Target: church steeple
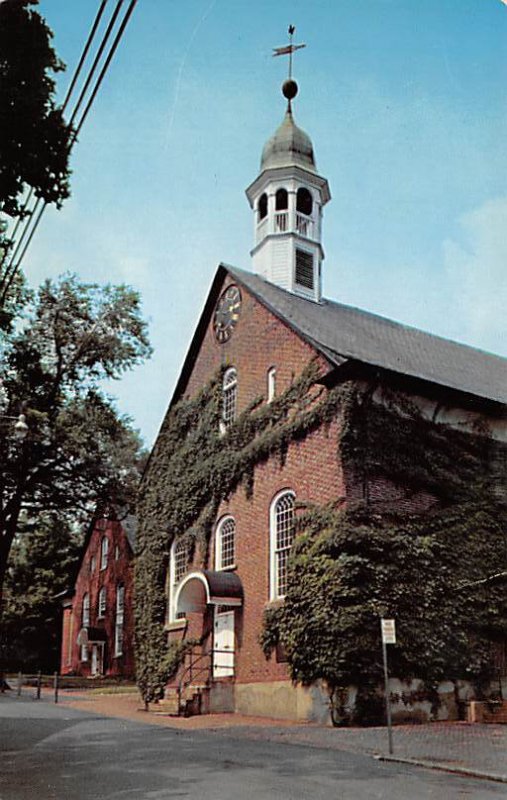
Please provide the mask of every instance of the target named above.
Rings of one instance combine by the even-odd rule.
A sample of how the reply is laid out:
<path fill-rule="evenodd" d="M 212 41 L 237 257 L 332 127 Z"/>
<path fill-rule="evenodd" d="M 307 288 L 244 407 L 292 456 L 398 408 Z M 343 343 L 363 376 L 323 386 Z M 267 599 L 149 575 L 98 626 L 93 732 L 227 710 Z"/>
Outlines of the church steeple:
<path fill-rule="evenodd" d="M 259 175 L 246 191 L 249 202 L 254 212 L 254 228 L 255 244 L 251 253 L 254 271 L 269 281 L 297 294 L 318 302 L 321 298 L 321 266 L 324 256 L 321 240 L 322 207 L 331 199 L 327 180 L 318 174 L 311 140 L 309 136 L 295 124 L 292 111 L 292 101 L 299 91 L 296 82 L 290 77 L 282 85 L 282 91 L 288 102 L 285 117 L 279 127 L 263 148 Z M 288 48 L 278 48 L 289 55 L 299 46 L 290 44 Z"/>

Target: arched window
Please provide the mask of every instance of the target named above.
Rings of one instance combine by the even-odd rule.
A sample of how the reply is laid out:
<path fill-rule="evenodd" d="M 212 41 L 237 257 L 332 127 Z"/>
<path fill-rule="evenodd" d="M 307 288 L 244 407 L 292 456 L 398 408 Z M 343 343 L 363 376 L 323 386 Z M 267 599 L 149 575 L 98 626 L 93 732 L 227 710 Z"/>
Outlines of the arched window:
<path fill-rule="evenodd" d="M 288 193 L 286 189 L 282 188 L 277 190 L 275 197 L 275 208 L 277 211 L 286 210 L 288 209 Z"/>
<path fill-rule="evenodd" d="M 99 590 L 98 601 L 98 618 L 102 618 L 105 616 L 106 612 L 107 598 L 106 587 L 104 586 Z"/>
<path fill-rule="evenodd" d="M 266 193 L 263 193 L 259 199 L 258 204 L 258 221 L 260 221 L 266 217 L 268 212 L 268 198 Z"/>
<path fill-rule="evenodd" d="M 90 624 L 90 599 L 88 593 L 83 596 L 82 607 L 82 627 L 88 627 Z"/>
<path fill-rule="evenodd" d="M 100 569 L 102 570 L 106 569 L 107 565 L 109 545 L 109 540 L 105 535 L 101 541 L 101 560 Z"/>
<path fill-rule="evenodd" d="M 296 199 L 296 208 L 297 212 L 310 216 L 312 214 L 313 202 L 312 196 L 309 190 L 304 187 L 298 188 Z"/>
<path fill-rule="evenodd" d="M 118 585 L 116 595 L 115 635 L 115 656 L 117 657 L 123 655 L 123 641 L 124 619 L 124 585 Z"/>
<path fill-rule="evenodd" d="M 267 373 L 267 402 L 269 403 L 275 398 L 276 392 L 276 367 L 271 367 Z"/>
<path fill-rule="evenodd" d="M 287 587 L 287 568 L 288 560 L 295 533 L 295 493 L 290 490 L 285 490 L 275 498 L 271 506 L 270 521 L 270 599 L 274 600 L 285 597 Z"/>
<path fill-rule="evenodd" d="M 237 386 L 237 373 L 235 368 L 231 367 L 225 371 L 223 378 L 222 416 L 222 420 L 224 428 L 225 429 L 233 422 L 236 416 Z"/>
<path fill-rule="evenodd" d="M 168 618 L 169 623 L 185 617 L 184 613 L 176 613 L 175 601 L 177 588 L 188 569 L 189 555 L 188 543 L 181 539 L 174 541 L 171 548 L 169 565 Z"/>
<path fill-rule="evenodd" d="M 222 570 L 235 565 L 235 532 L 236 528 L 234 518 L 229 516 L 221 520 L 217 528 L 216 537 L 215 560 L 216 570 Z"/>

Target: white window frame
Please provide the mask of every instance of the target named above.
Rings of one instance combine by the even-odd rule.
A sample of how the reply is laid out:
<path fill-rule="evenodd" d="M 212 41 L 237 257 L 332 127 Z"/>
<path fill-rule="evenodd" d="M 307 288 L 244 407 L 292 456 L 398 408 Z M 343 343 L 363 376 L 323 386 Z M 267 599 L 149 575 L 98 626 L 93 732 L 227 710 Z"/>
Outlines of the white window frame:
<path fill-rule="evenodd" d="M 88 662 L 89 658 L 89 654 L 88 645 L 86 644 L 82 644 L 80 650 L 80 658 L 81 662 Z"/>
<path fill-rule="evenodd" d="M 267 375 L 267 402 L 270 403 L 273 401 L 276 395 L 276 367 L 273 366 L 268 369 Z"/>
<path fill-rule="evenodd" d="M 169 569 L 168 604 L 168 623 L 180 622 L 184 617 L 177 617 L 175 605 L 176 594 L 179 584 L 188 570 L 189 553 L 188 550 L 188 543 L 181 539 L 175 539 L 172 544 L 170 552 Z M 176 557 L 185 550 L 185 560 L 186 566 L 185 571 L 181 574 L 177 576 L 176 567 Z"/>
<path fill-rule="evenodd" d="M 215 544 L 215 569 L 218 571 L 226 570 L 234 568 L 236 564 L 236 525 L 234 517 L 231 515 L 227 515 L 219 521 L 216 529 Z M 233 526 L 232 536 L 233 534 L 233 545 L 232 549 L 233 553 L 233 557 L 230 563 L 223 564 L 223 556 L 224 554 L 222 541 L 225 527 L 230 528 L 230 522 Z M 230 533 L 229 529 L 226 533 Z"/>
<path fill-rule="evenodd" d="M 123 656 L 124 619 L 124 611 L 125 589 L 124 584 L 118 584 L 116 592 L 116 604 L 115 627 L 115 657 Z"/>
<path fill-rule="evenodd" d="M 277 507 L 281 500 L 286 497 L 291 497 L 293 501 L 293 508 L 295 508 L 295 500 L 296 496 L 294 491 L 290 489 L 284 489 L 275 496 L 270 507 L 270 566 L 269 595 L 271 601 L 282 599 L 286 594 L 279 590 L 280 579 L 279 572 L 279 566 L 280 556 L 283 552 L 283 558 L 286 559 L 294 541 L 293 536 L 290 546 L 281 548 L 277 547 L 278 531 L 278 526 Z M 295 512 L 294 514 L 294 524 L 295 522 Z"/>
<path fill-rule="evenodd" d="M 236 418 L 237 406 L 237 388 L 238 384 L 237 371 L 235 367 L 230 367 L 224 372 L 222 386 L 222 403 L 221 426 L 221 431 L 223 434 Z"/>
<path fill-rule="evenodd" d="M 98 598 L 98 611 L 97 618 L 100 619 L 105 617 L 107 609 L 107 589 L 103 585 L 99 591 Z"/>
<path fill-rule="evenodd" d="M 109 540 L 107 536 L 104 536 L 101 541 L 101 555 L 100 570 L 102 571 L 106 569 L 107 567 L 109 548 Z"/>
<path fill-rule="evenodd" d="M 96 557 L 97 556 L 93 555 L 90 560 L 90 574 L 92 574 L 95 572 L 96 564 Z"/>

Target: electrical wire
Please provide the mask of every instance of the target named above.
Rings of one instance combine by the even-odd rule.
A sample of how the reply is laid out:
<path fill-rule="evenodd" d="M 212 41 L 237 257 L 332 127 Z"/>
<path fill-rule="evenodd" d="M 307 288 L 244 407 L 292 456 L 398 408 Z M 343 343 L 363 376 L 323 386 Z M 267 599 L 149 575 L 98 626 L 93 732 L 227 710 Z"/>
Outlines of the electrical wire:
<path fill-rule="evenodd" d="M 8 292 L 41 220 L 48 203 L 44 202 L 36 218 L 35 215 L 42 201 L 39 197 L 30 213 L 30 217 L 1 280 L 4 284 L 3 294 L 0 298 L 0 307 L 5 301 Z M 121 22 L 115 37 L 85 108 L 76 126 L 70 142 L 70 147 L 73 146 L 92 106 L 104 78 L 123 35 L 126 27 L 138 0 L 131 0 L 128 8 Z M 103 37 L 97 53 L 71 117 L 70 125 L 75 118 L 86 94 L 117 18 L 124 0 L 118 0 L 117 4 Z M 106 5 L 107 0 L 102 0 L 87 41 L 74 75 L 64 103 L 64 108 L 69 100 L 87 55 Z M 32 222 L 32 229 L 16 263 L 16 258 Z M 23 208 L 24 212 L 33 192 L 31 188 Z M 19 224 L 19 218 L 15 230 Z"/>

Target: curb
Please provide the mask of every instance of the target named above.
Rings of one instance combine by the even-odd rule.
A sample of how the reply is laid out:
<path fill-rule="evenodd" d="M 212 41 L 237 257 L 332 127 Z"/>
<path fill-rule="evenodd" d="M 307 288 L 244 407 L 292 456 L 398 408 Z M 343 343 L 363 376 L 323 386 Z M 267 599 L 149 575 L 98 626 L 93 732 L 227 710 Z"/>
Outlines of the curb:
<path fill-rule="evenodd" d="M 440 763 L 418 759 L 400 757 L 385 755 L 374 755 L 375 760 L 389 762 L 408 764 L 414 766 L 418 766 L 434 770 L 448 772 L 484 780 L 488 780 L 507 784 L 507 775 L 503 775 L 485 772 L 475 769 L 457 766 L 452 764 Z"/>

